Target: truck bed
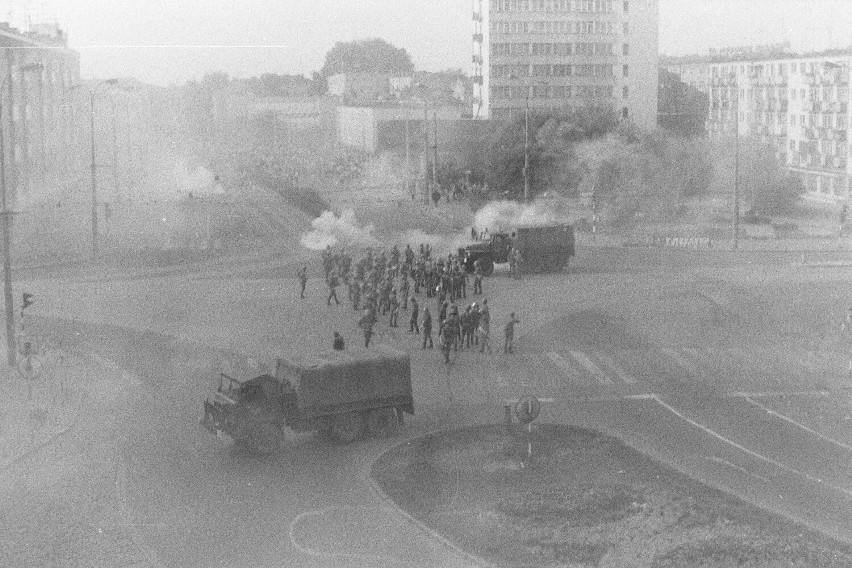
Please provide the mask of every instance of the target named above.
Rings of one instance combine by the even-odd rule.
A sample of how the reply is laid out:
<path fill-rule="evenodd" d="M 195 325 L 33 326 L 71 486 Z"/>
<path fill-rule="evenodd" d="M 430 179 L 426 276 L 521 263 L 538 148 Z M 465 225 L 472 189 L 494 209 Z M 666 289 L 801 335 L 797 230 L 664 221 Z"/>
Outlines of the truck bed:
<path fill-rule="evenodd" d="M 280 377 L 289 381 L 297 391 L 299 415 L 304 418 L 338 412 L 344 409 L 365 409 L 388 405 L 409 407 L 413 411 L 410 358 L 408 354 L 380 346 L 367 352 L 330 351 L 315 355 L 303 357 L 297 360 L 282 362 L 279 369 Z"/>

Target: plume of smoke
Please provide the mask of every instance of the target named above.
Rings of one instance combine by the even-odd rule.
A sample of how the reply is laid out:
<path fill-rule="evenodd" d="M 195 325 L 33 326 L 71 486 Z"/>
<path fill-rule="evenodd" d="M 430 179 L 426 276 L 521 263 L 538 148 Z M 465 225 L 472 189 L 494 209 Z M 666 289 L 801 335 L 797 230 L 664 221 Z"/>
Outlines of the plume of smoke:
<path fill-rule="evenodd" d="M 361 227 L 358 223 L 353 210 L 345 210 L 339 217 L 330 211 L 326 211 L 312 222 L 313 229 L 309 232 L 302 235 L 301 242 L 302 246 L 311 250 L 322 250 L 329 246 L 343 245 L 349 247 L 356 247 L 379 246 L 380 242 L 373 235 L 374 226 L 370 224 Z"/>
<path fill-rule="evenodd" d="M 475 218 L 475 227 L 477 231 L 483 231 L 487 228 L 489 233 L 504 232 L 514 227 L 535 227 L 566 223 L 569 223 L 567 200 L 560 198 L 554 197 L 550 198 L 539 199 L 530 204 L 522 204 L 512 201 L 503 201 L 489 203 L 477 212 Z"/>
<path fill-rule="evenodd" d="M 184 161 L 180 161 L 175 164 L 174 173 L 174 179 L 179 195 L 185 195 L 191 193 L 196 196 L 203 195 L 207 195 L 221 192 L 221 186 L 216 183 L 215 174 L 202 166 L 197 167 L 191 171 Z"/>

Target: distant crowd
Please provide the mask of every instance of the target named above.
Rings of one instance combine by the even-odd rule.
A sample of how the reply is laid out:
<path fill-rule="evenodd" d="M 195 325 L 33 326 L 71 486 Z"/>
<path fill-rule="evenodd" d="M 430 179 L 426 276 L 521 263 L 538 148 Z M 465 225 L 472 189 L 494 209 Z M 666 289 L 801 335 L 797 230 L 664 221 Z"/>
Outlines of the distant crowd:
<path fill-rule="evenodd" d="M 409 243 L 402 252 L 396 245 L 386 250 L 367 249 L 365 255 L 356 260 L 344 249 L 333 250 L 330 246 L 322 252 L 322 269 L 328 290 L 327 305 L 339 305 L 338 288 L 345 287 L 347 299 L 354 311 L 361 313 L 357 324 L 363 333 L 365 347 L 369 347 L 376 325 L 385 317 L 389 327 L 398 328 L 400 311 L 406 312 L 410 335 L 418 336 L 418 342 L 422 349 L 434 349 L 433 332 L 443 351 L 445 361 L 450 362 L 450 353 L 463 349 L 478 348 L 480 352 L 491 352 L 491 318 L 487 298 L 467 302 L 469 291 L 472 299 L 482 297 L 485 277 L 478 262 L 473 263 L 471 275 L 460 257 L 451 253 L 444 256 L 434 255 L 429 244 L 420 244 L 416 254 Z M 515 325 L 518 321 L 513 313 L 505 327 L 504 352 L 511 353 Z M 299 269 L 300 295 L 304 299 L 307 280 L 307 265 Z M 336 332 L 334 340 L 334 349 L 345 349 L 344 339 Z M 434 313 L 427 303 L 435 301 Z"/>

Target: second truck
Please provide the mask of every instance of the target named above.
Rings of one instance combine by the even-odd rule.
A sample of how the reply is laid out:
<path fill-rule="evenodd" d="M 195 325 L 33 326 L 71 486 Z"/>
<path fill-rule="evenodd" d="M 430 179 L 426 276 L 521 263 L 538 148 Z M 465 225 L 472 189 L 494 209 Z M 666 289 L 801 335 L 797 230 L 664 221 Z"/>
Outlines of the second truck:
<path fill-rule="evenodd" d="M 521 259 L 519 269 L 522 273 L 555 272 L 562 270 L 575 254 L 575 238 L 573 228 L 567 224 L 556 224 L 544 226 L 519 226 L 508 231 L 496 233 L 486 240 L 458 250 L 459 255 L 468 271 L 474 270 L 474 263 L 478 261 L 483 274 L 487 276 L 493 272 L 494 265 L 508 262 L 513 249 L 520 251 Z"/>

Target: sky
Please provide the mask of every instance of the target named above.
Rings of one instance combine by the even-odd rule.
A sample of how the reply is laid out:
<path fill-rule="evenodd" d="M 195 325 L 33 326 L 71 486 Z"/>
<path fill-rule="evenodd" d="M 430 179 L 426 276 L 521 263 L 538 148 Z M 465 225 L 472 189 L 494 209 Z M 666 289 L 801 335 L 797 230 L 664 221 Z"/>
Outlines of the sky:
<path fill-rule="evenodd" d="M 379 36 L 409 51 L 418 69 L 470 68 L 472 0 L 145 0 L 0 0 L 0 19 L 23 25 L 28 21 L 56 21 L 68 32 L 71 46 L 80 52 L 84 78 L 132 77 L 158 85 L 181 84 L 213 71 L 223 71 L 233 77 L 247 77 L 267 73 L 309 74 L 321 68 L 326 53 L 336 42 Z M 668 54 L 706 53 L 709 48 L 790 41 L 796 51 L 852 46 L 852 0 L 659 0 L 660 52 Z"/>

